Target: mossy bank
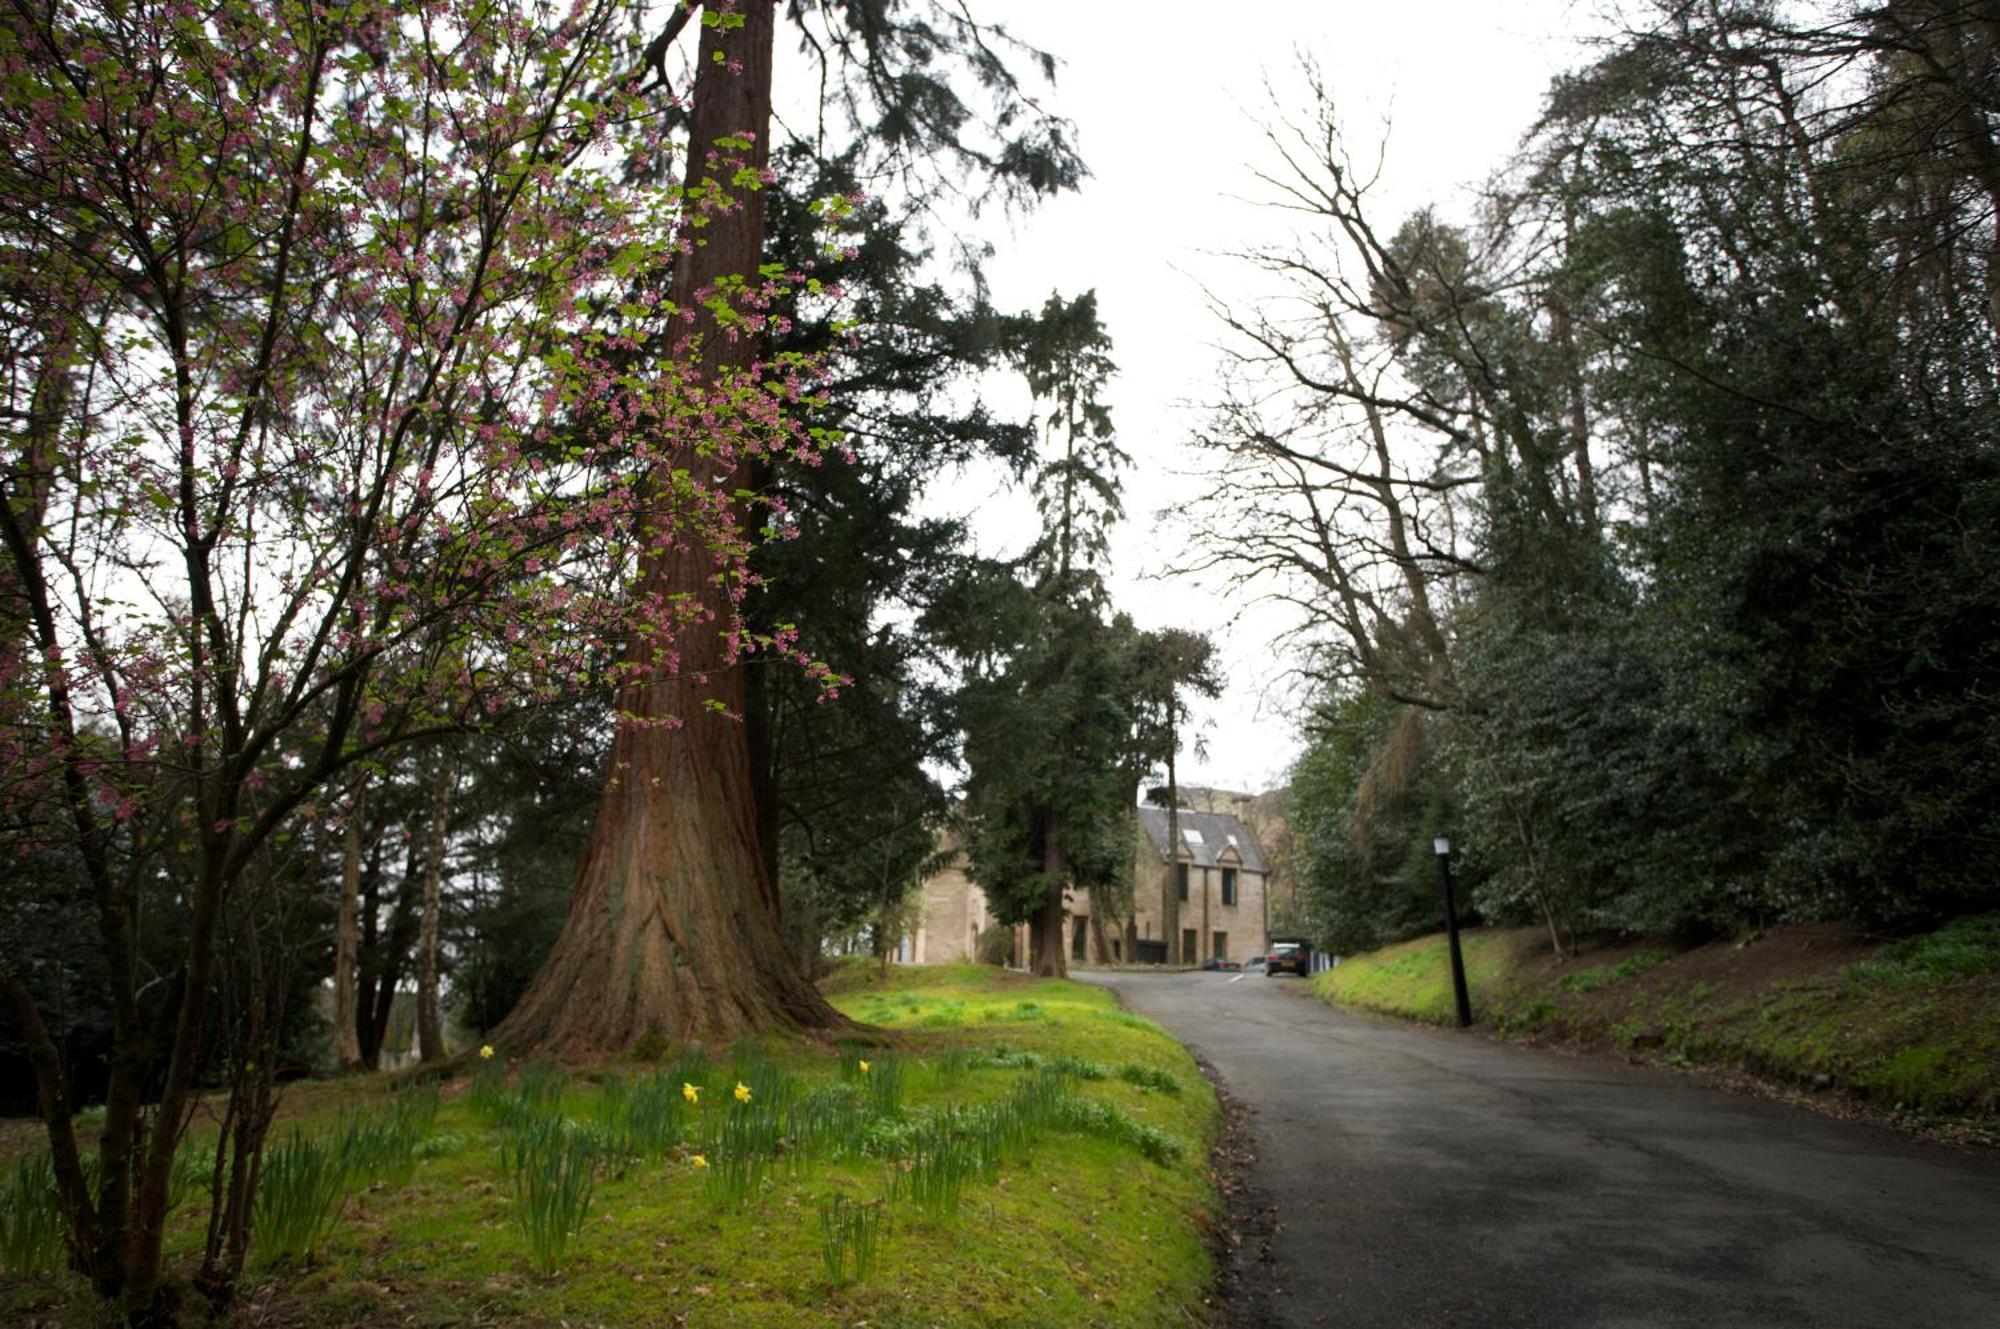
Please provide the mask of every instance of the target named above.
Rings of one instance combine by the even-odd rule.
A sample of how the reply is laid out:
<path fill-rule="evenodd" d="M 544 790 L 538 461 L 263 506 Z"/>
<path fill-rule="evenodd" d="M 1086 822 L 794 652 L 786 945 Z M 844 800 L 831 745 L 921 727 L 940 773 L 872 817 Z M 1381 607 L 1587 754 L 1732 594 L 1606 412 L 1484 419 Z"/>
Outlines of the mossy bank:
<path fill-rule="evenodd" d="M 1960 919 L 1934 932 L 1887 941 L 1831 924 L 1781 927 L 1747 942 L 1718 941 L 1683 950 L 1652 940 L 1589 944 L 1567 961 L 1553 957 L 1543 931 L 1476 929 L 1464 934 L 1464 952 L 1476 1021 L 1482 1028 L 1508 1037 L 1618 1052 L 1670 1064 L 1738 1070 L 1765 1080 L 1932 1120 L 1962 1122 L 1985 1134 L 2000 1124 L 2000 913 Z M 1451 984 L 1443 937 L 1428 936 L 1351 958 L 1315 978 L 1315 992 L 1334 1004 L 1441 1024 L 1453 1020 Z"/>
<path fill-rule="evenodd" d="M 684 1325 L 688 1326 L 1153 1325 L 1199 1321 L 1212 1272 L 1204 1237 L 1218 1210 L 1206 1153 L 1219 1119 L 1215 1095 L 1184 1048 L 1156 1027 L 1118 1009 L 1105 990 L 970 967 L 839 971 L 827 986 L 836 1005 L 871 1028 L 838 1045 L 777 1041 L 585 1068 L 489 1064 L 426 1093 L 436 1101 L 415 1113 L 383 1076 L 299 1087 L 274 1139 L 316 1141 L 334 1158 L 364 1121 L 381 1121 L 375 1139 L 408 1137 L 397 1159 L 354 1164 L 310 1256 L 255 1253 L 234 1321 L 304 1325 Z M 89 1296 L 66 1274 L 14 1270 L 0 1276 L 0 1323 L 83 1323 Z M 176 1214 L 168 1248 L 183 1269 L 196 1257 L 205 1207 L 193 1187 Z M 581 1150 L 594 1164 L 580 1181 L 571 1161 Z"/>

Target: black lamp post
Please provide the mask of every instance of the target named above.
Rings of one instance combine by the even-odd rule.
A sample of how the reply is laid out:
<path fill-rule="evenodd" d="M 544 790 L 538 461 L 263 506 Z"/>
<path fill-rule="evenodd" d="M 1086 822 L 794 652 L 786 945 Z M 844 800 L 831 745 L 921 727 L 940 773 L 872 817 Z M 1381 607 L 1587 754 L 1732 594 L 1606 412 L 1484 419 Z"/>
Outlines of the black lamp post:
<path fill-rule="evenodd" d="M 1441 835 L 1434 838 L 1434 849 L 1441 867 L 1448 946 L 1453 982 L 1458 1025 L 1462 1028 L 1469 1027 L 1472 1019 L 1463 962 L 1455 903 L 1453 878 L 1450 861 L 1451 846 L 1448 837 Z"/>

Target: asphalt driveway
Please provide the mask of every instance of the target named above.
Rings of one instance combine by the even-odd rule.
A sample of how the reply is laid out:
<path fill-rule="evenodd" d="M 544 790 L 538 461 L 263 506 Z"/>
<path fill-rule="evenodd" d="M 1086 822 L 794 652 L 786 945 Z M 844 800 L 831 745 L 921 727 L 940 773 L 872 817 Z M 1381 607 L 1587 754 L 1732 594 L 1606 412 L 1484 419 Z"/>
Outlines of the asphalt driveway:
<path fill-rule="evenodd" d="M 1528 1049 L 1336 1011 L 1306 996 L 1301 980 L 1261 974 L 1086 974 L 1190 1044 L 1252 1110 L 1250 1188 L 1266 1210 L 1242 1250 L 1243 1322 L 1292 1326 L 1825 1326 L 1829 1329 L 2000 1329 L 2000 1160 L 1705 1087 L 1670 1073 Z"/>

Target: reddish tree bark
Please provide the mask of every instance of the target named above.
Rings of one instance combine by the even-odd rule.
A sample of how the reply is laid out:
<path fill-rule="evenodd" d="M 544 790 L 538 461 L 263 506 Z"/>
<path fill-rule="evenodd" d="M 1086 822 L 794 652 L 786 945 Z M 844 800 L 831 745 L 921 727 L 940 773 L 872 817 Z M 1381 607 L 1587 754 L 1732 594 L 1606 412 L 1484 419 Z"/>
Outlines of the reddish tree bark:
<path fill-rule="evenodd" d="M 624 1049 L 642 1037 L 715 1040 L 772 1028 L 839 1025 L 843 1020 L 816 990 L 781 930 L 776 890 L 760 842 L 755 780 L 746 727 L 746 668 L 729 661 L 715 631 L 696 622 L 678 641 L 678 669 L 659 669 L 621 691 L 619 712 L 675 725 L 623 725 L 614 741 L 606 785 L 561 934 L 539 974 L 493 1037 L 500 1047 L 580 1054 Z M 754 135 L 747 165 L 761 170 L 768 157 L 775 0 L 743 0 L 740 27 L 703 26 L 692 105 L 688 178 L 691 187 L 702 183 L 709 147 L 728 135 Z M 715 183 L 737 197 L 739 205 L 691 232 L 696 247 L 677 261 L 671 293 L 677 308 L 701 310 L 698 294 L 725 277 L 757 273 L 764 243 L 763 194 L 731 187 L 732 162 Z M 666 541 L 654 548 L 641 575 L 641 595 L 697 597 L 725 623 L 728 609 L 708 551 Z M 701 364 L 709 374 L 751 363 L 753 339 L 705 335 Z M 672 462 L 700 475 L 720 465 L 689 450 Z M 741 471 L 720 478 L 724 488 L 738 488 L 746 478 Z M 698 328 L 715 333 L 705 310 Z"/>

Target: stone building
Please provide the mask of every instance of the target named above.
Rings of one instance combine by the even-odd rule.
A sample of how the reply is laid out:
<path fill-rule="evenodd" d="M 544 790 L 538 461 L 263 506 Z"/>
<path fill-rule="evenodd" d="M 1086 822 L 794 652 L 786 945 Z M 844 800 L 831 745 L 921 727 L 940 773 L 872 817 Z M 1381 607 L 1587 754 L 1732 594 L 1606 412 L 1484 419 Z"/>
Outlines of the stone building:
<path fill-rule="evenodd" d="M 1240 962 L 1266 953 L 1268 941 L 1268 869 L 1255 836 L 1235 813 L 1182 809 L 1177 816 L 1181 843 L 1171 855 L 1168 846 L 1169 816 L 1165 809 L 1144 806 L 1137 812 L 1138 830 L 1133 877 L 1133 911 L 1129 918 L 1092 921 L 1087 892 L 1069 900 L 1070 953 L 1073 960 L 1118 963 L 1162 963 L 1169 953 L 1164 928 L 1164 890 L 1177 892 L 1182 963 Z"/>
<path fill-rule="evenodd" d="M 1265 880 L 1269 898 L 1268 916 L 1272 935 L 1284 935 L 1303 931 L 1293 867 L 1297 849 L 1296 840 L 1289 823 L 1289 790 L 1286 785 L 1258 794 L 1184 785 L 1179 788 L 1183 806 L 1201 811 L 1235 813 L 1251 831 L 1266 868 Z"/>
<path fill-rule="evenodd" d="M 1109 963 L 1164 963 L 1169 952 L 1163 928 L 1163 891 L 1171 884 L 1178 894 L 1183 963 L 1202 964 L 1212 960 L 1240 962 L 1266 953 L 1270 931 L 1269 868 L 1254 833 L 1236 813 L 1184 809 L 1179 813 L 1180 847 L 1171 860 L 1168 851 L 1168 814 L 1163 808 L 1138 808 L 1134 849 L 1133 908 L 1130 917 L 1094 919 L 1087 891 L 1065 891 L 1065 934 L 1072 962 Z M 915 935 L 898 950 L 897 960 L 914 963 L 946 963 L 977 958 L 977 937 L 994 921 L 983 892 L 969 877 L 962 858 L 924 880 L 922 920 Z M 1013 955 L 1026 958 L 1030 951 L 1026 924 L 1015 927 Z"/>
<path fill-rule="evenodd" d="M 977 959 L 977 937 L 994 922 L 984 892 L 969 878 L 963 853 L 958 854 L 941 870 L 924 879 L 922 914 L 915 934 L 904 941 L 894 958 L 899 962 L 923 964 L 955 963 Z"/>

